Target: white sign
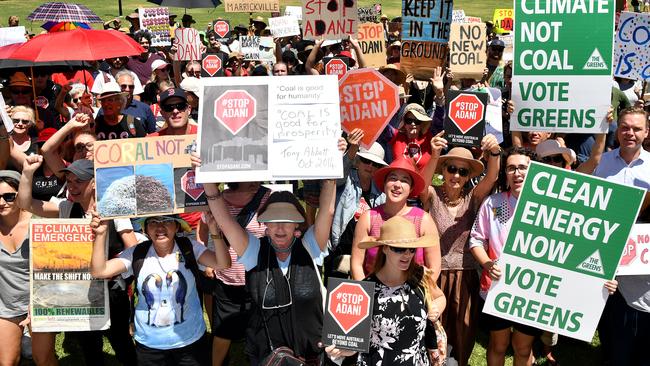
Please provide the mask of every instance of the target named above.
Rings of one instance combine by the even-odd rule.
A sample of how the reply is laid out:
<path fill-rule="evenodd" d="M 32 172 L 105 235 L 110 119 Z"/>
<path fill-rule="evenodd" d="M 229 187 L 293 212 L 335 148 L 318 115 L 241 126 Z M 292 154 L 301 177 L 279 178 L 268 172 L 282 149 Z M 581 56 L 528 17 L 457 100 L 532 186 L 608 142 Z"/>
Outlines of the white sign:
<path fill-rule="evenodd" d="M 280 17 L 268 18 L 270 30 L 273 37 L 277 38 L 291 36 L 300 34 L 300 27 L 298 21 L 298 19 L 293 16 L 284 16 Z"/>
<path fill-rule="evenodd" d="M 617 270 L 616 274 L 620 276 L 629 275 L 646 275 L 650 274 L 650 224 L 638 224 L 634 225 L 624 248 L 622 257 Z"/>
<path fill-rule="evenodd" d="M 18 26 L 16 27 L 8 27 L 0 28 L 0 47 L 7 45 L 26 42 L 25 31 L 25 26 Z"/>
<path fill-rule="evenodd" d="M 259 61 L 275 62 L 275 53 L 274 49 L 275 45 L 272 37 L 248 36 L 240 36 L 239 41 L 241 52 L 244 56 L 244 60 Z"/>
<path fill-rule="evenodd" d="M 638 13 L 622 12 L 620 16 L 618 29 L 616 33 L 614 65 L 614 75 L 624 78 L 638 80 L 650 80 L 650 14 L 646 13 Z"/>
<path fill-rule="evenodd" d="M 293 16 L 300 21 L 302 21 L 302 6 L 286 6 L 284 14 L 286 16 Z"/>
<path fill-rule="evenodd" d="M 173 55 L 173 59 L 176 61 L 181 61 L 202 60 L 202 45 L 198 31 L 193 28 L 177 28 L 175 31 L 175 43 L 177 47 L 177 51 Z"/>
<path fill-rule="evenodd" d="M 12 120 L 6 111 L 6 104 L 2 95 L 1 93 L 0 95 L 0 116 L 2 119 L 5 128 L 8 133 L 9 131 L 9 133 L 13 131 L 14 125 Z"/>

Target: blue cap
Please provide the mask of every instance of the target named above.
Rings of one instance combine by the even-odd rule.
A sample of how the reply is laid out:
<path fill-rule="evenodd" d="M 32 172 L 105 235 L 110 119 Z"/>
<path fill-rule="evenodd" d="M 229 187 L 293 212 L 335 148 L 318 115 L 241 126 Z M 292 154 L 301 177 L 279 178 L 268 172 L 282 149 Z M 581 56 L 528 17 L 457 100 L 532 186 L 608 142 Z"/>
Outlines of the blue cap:
<path fill-rule="evenodd" d="M 186 102 L 187 102 L 186 93 L 180 88 L 170 88 L 159 94 L 160 101 L 160 105 L 161 105 L 168 99 L 173 97 L 177 97 L 182 99 Z"/>

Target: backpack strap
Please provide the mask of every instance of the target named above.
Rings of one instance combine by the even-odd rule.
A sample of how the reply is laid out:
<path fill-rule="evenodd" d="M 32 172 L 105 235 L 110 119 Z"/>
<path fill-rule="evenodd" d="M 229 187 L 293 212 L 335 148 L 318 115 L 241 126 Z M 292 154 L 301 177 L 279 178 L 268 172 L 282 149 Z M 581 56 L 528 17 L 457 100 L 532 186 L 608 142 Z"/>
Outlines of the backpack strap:
<path fill-rule="evenodd" d="M 176 236 L 175 240 L 179 247 L 185 262 L 185 267 L 191 271 L 194 276 L 197 283 L 197 290 L 199 287 L 199 276 L 201 276 L 196 259 L 193 252 L 193 247 L 191 242 L 189 238 L 185 237 L 180 237 Z"/>
<path fill-rule="evenodd" d="M 138 289 L 137 286 L 137 281 L 140 271 L 142 268 L 144 260 L 148 251 L 152 244 L 152 240 L 148 240 L 137 245 L 133 251 L 132 262 L 132 270 L 135 284 L 134 287 L 137 294 Z"/>

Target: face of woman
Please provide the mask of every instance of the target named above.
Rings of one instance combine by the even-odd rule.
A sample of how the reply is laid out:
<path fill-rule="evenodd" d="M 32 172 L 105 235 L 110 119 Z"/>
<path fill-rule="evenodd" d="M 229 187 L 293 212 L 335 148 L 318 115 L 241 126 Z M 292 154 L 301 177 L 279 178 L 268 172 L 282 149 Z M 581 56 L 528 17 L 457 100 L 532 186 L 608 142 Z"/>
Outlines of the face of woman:
<path fill-rule="evenodd" d="M 94 152 L 93 145 L 96 140 L 92 135 L 83 134 L 76 137 L 74 141 L 74 150 L 73 161 L 84 159 L 93 160 L 94 156 Z"/>
<path fill-rule="evenodd" d="M 146 233 L 151 239 L 154 244 L 168 244 L 173 241 L 176 234 L 178 230 L 178 223 L 173 220 L 157 220 L 154 218 L 152 219 L 148 219 L 146 223 Z"/>
<path fill-rule="evenodd" d="M 281 222 L 279 223 L 267 223 L 267 235 L 271 240 L 276 247 L 281 248 L 286 248 L 290 246 L 293 241 L 294 237 L 294 231 L 298 228 L 298 224 L 294 223 L 286 222 Z"/>
<path fill-rule="evenodd" d="M 470 166 L 468 162 L 457 160 L 450 160 L 443 169 L 442 172 L 444 179 L 444 184 L 445 188 L 452 189 L 462 189 L 469 180 L 469 174 L 463 177 L 460 173 L 470 172 Z M 453 174 L 448 171 L 454 171 Z"/>
<path fill-rule="evenodd" d="M 386 261 L 385 265 L 393 267 L 398 269 L 402 271 L 407 271 L 413 258 L 415 254 L 415 250 L 407 249 L 400 253 L 395 252 L 391 247 L 387 246 L 383 246 L 383 250 L 386 257 Z M 395 248 L 399 251 L 402 248 Z"/>
<path fill-rule="evenodd" d="M 530 157 L 523 155 L 512 155 L 507 158 L 506 163 L 506 175 L 507 183 L 510 188 L 510 192 L 516 197 L 518 197 L 521 191 L 530 161 Z"/>
<path fill-rule="evenodd" d="M 0 182 L 0 217 L 6 217 L 19 212 L 19 209 L 15 202 L 15 196 L 17 191 L 12 187 L 8 184 L 4 182 Z M 12 202 L 8 202 L 5 195 L 9 196 L 13 196 L 14 199 L 8 198 Z"/>
<path fill-rule="evenodd" d="M 88 181 L 84 181 L 80 180 L 75 174 L 68 172 L 66 175 L 66 180 L 68 191 L 69 198 L 74 202 L 80 203 L 88 199 L 93 196 L 95 192 L 94 179 Z"/>
<path fill-rule="evenodd" d="M 403 120 L 404 124 L 404 128 L 408 137 L 412 139 L 419 137 L 422 130 L 422 121 L 418 120 L 413 114 L 409 112 L 404 116 Z"/>
<path fill-rule="evenodd" d="M 30 118 L 29 113 L 19 112 L 14 112 L 11 117 L 14 124 L 14 134 L 19 135 L 23 135 L 27 133 L 30 126 L 33 122 Z"/>
<path fill-rule="evenodd" d="M 371 179 L 373 174 L 382 166 L 370 160 L 363 158 L 359 158 L 359 163 L 357 166 L 357 168 L 359 176 L 361 176 L 365 178 Z"/>
<path fill-rule="evenodd" d="M 406 172 L 401 170 L 396 170 L 389 173 L 386 177 L 384 189 L 384 193 L 386 194 L 388 200 L 392 202 L 405 202 L 410 194 L 411 189 L 412 185 L 412 179 L 410 175 Z"/>

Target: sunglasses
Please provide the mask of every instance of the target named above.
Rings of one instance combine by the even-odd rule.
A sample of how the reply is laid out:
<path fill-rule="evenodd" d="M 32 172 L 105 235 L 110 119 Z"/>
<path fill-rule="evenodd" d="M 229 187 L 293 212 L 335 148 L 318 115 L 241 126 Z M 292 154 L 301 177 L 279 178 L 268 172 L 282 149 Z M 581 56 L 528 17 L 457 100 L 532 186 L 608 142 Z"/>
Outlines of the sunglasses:
<path fill-rule="evenodd" d="M 79 103 L 81 99 L 80 97 L 78 98 L 72 98 L 72 102 L 75 103 Z"/>
<path fill-rule="evenodd" d="M 169 72 L 171 68 L 172 67 L 167 66 L 165 67 L 156 69 L 156 70 L 161 71 Z"/>
<path fill-rule="evenodd" d="M 449 174 L 453 175 L 457 173 L 458 173 L 460 177 L 468 177 L 470 173 L 469 169 L 465 168 L 460 168 L 454 165 L 447 165 L 446 170 Z"/>
<path fill-rule="evenodd" d="M 565 160 L 561 154 L 557 155 L 553 155 L 544 157 L 541 159 L 543 163 L 549 164 L 554 163 L 558 164 L 561 163 L 565 163 Z"/>
<path fill-rule="evenodd" d="M 12 122 L 15 124 L 20 124 L 27 125 L 31 124 L 31 120 L 21 119 L 13 119 L 12 117 Z"/>
<path fill-rule="evenodd" d="M 415 118 L 412 118 L 408 117 L 410 118 L 405 118 L 404 121 L 405 124 L 410 125 L 412 124 L 417 126 L 421 125 L 423 121 L 421 121 Z"/>
<path fill-rule="evenodd" d="M 80 142 L 74 145 L 75 152 L 79 152 L 92 151 L 93 149 L 93 142 L 84 143 Z"/>
<path fill-rule="evenodd" d="M 416 252 L 416 248 L 405 248 L 395 247 L 389 246 L 389 249 L 395 253 L 400 254 L 402 254 L 408 251 L 408 252 L 412 254 Z"/>
<path fill-rule="evenodd" d="M 183 102 L 180 103 L 170 104 L 164 104 L 160 106 L 163 111 L 168 112 L 172 112 L 176 109 L 181 112 L 187 109 L 189 103 Z"/>
<path fill-rule="evenodd" d="M 361 163 L 368 165 L 370 165 L 376 168 L 380 168 L 384 166 L 383 165 L 365 158 L 359 156 L 359 159 Z"/>
<path fill-rule="evenodd" d="M 18 193 L 13 192 L 12 193 L 8 193 L 0 194 L 0 196 L 5 202 L 10 203 L 15 201 L 17 194 Z"/>
<path fill-rule="evenodd" d="M 32 93 L 31 89 L 11 89 L 11 93 L 17 95 L 27 95 L 32 94 Z"/>
<path fill-rule="evenodd" d="M 188 70 L 187 75 L 191 75 L 196 77 L 200 76 L 201 72 L 199 71 L 189 71 Z"/>
<path fill-rule="evenodd" d="M 125 84 L 121 84 L 120 86 L 121 90 L 130 90 L 134 89 L 134 85 Z"/>

